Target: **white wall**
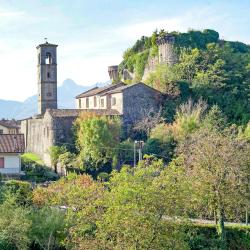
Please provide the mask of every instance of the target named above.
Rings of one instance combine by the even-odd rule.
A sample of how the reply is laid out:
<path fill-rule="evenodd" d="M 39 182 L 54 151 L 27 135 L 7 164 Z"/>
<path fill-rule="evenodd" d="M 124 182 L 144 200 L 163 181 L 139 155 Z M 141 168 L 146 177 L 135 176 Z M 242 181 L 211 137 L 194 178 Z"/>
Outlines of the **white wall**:
<path fill-rule="evenodd" d="M 0 154 L 0 157 L 4 157 L 4 168 L 0 168 L 0 173 L 12 174 L 13 173 L 20 173 L 21 169 L 21 159 L 19 154 L 9 154 L 5 153 L 7 154 Z"/>
<path fill-rule="evenodd" d="M 123 113 L 123 94 L 121 93 L 116 93 L 111 95 L 111 109 L 116 110 L 121 114 Z M 116 103 L 117 104 L 113 105 L 113 101 L 112 99 L 114 98 L 116 99 Z"/>
<path fill-rule="evenodd" d="M 1 125 L 0 126 L 0 130 L 3 130 L 3 134 L 8 134 L 9 133 L 9 129 Z"/>
<path fill-rule="evenodd" d="M 87 108 L 86 105 L 86 99 L 87 99 L 86 97 L 82 98 L 77 98 L 76 101 L 76 107 L 77 109 L 98 109 L 103 108 L 101 109 L 106 109 L 106 96 L 101 97 L 97 95 L 96 98 L 96 106 L 94 106 L 94 96 L 92 96 L 88 97 L 89 101 L 89 107 Z M 100 100 L 101 98 L 104 99 L 104 107 L 101 107 L 100 104 Z M 79 101 L 80 99 L 81 101 L 81 106 L 80 108 Z"/>

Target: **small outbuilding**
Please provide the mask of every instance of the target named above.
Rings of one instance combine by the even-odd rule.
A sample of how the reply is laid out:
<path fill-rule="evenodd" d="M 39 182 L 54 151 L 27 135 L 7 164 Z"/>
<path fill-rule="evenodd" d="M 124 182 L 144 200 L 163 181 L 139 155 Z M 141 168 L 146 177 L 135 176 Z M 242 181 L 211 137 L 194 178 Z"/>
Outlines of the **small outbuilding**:
<path fill-rule="evenodd" d="M 25 150 L 25 146 L 24 135 L 22 134 L 0 134 L 0 173 L 3 174 L 12 174 L 10 175 L 16 174 L 20 174 L 21 172 L 21 154 L 23 154 Z"/>

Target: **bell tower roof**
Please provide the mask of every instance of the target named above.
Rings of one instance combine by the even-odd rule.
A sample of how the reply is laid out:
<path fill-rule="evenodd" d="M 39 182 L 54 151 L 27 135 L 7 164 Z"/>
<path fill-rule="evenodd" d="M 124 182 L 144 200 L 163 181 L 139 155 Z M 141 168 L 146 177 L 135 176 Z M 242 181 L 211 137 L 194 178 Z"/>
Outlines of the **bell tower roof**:
<path fill-rule="evenodd" d="M 36 48 L 38 49 L 40 47 L 58 47 L 58 45 L 49 43 L 46 41 L 45 43 L 41 44 L 39 44 Z"/>

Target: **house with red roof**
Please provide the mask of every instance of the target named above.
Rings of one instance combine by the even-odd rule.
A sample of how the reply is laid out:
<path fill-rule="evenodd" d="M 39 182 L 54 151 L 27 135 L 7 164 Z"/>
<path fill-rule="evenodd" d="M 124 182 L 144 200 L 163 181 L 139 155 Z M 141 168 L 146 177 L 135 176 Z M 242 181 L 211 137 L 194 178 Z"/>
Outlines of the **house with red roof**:
<path fill-rule="evenodd" d="M 20 174 L 21 172 L 21 154 L 23 154 L 25 150 L 25 146 L 24 135 L 22 134 L 0 134 L 0 173 L 3 174 L 9 174 L 11 175 L 16 174 Z"/>

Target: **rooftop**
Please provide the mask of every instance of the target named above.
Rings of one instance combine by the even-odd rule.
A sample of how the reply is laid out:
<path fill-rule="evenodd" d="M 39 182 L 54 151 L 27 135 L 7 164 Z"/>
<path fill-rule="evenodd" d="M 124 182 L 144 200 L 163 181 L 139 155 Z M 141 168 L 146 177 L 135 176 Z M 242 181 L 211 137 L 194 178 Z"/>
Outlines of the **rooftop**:
<path fill-rule="evenodd" d="M 19 128 L 20 126 L 20 124 L 15 120 L 7 120 L 4 119 L 0 120 L 0 125 L 1 125 L 8 128 Z"/>
<path fill-rule="evenodd" d="M 46 41 L 45 43 L 41 44 L 39 44 L 36 48 L 38 49 L 40 47 L 47 47 L 45 46 L 52 47 L 56 47 L 59 45 L 49 43 Z"/>
<path fill-rule="evenodd" d="M 46 112 L 47 112 L 53 117 L 77 117 L 79 114 L 81 110 L 77 109 L 47 109 Z"/>
<path fill-rule="evenodd" d="M 0 153 L 24 153 L 25 149 L 25 144 L 24 135 L 22 134 L 1 134 L 0 137 Z"/>
<path fill-rule="evenodd" d="M 122 92 L 127 89 L 138 85 L 142 85 L 153 90 L 154 91 L 159 93 L 162 94 L 161 92 L 141 82 L 137 82 L 139 83 L 130 84 L 121 86 L 117 88 L 110 90 L 104 93 L 107 94 L 111 94 L 118 93 Z"/>
<path fill-rule="evenodd" d="M 123 82 L 121 82 L 116 84 L 110 85 L 109 85 L 102 87 L 96 87 L 84 92 L 81 94 L 75 97 L 78 98 L 76 99 L 80 98 L 92 96 L 97 95 L 103 94 L 109 91 L 110 90 L 118 88 L 125 85 Z"/>

